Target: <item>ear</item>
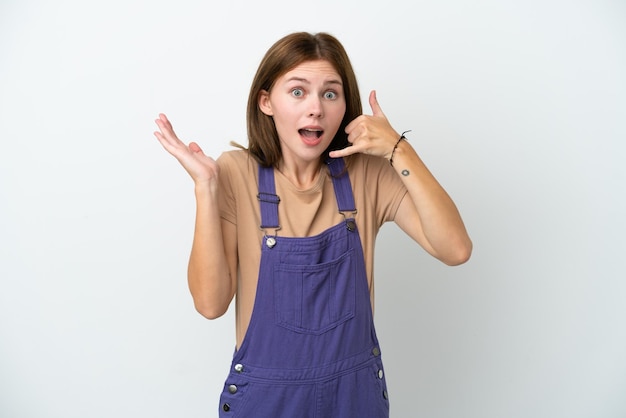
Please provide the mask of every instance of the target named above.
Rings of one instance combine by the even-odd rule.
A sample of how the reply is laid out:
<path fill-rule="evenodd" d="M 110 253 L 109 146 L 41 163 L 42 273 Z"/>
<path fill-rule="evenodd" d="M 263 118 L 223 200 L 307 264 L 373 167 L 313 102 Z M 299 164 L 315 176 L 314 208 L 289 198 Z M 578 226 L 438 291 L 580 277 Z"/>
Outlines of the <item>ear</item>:
<path fill-rule="evenodd" d="M 273 116 L 273 113 L 270 100 L 270 96 L 269 92 L 265 90 L 261 90 L 258 97 L 258 105 L 260 110 L 265 114 L 269 116 Z"/>

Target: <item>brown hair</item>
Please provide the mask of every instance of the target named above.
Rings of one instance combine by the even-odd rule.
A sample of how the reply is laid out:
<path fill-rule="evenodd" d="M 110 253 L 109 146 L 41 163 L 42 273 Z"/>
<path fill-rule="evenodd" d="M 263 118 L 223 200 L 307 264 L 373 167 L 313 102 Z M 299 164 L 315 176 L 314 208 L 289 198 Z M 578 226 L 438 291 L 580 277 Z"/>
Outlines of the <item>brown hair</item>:
<path fill-rule="evenodd" d="M 356 77 L 346 51 L 338 40 L 330 34 L 324 33 L 311 34 L 304 32 L 297 32 L 286 36 L 276 42 L 266 53 L 259 66 L 253 81 L 248 99 L 247 112 L 247 127 L 250 153 L 260 163 L 267 166 L 275 166 L 282 156 L 279 139 L 272 117 L 265 114 L 259 109 L 258 101 L 262 89 L 269 92 L 278 78 L 303 62 L 318 60 L 326 60 L 332 65 L 341 78 L 346 102 L 346 112 L 337 133 L 322 157 L 324 158 L 330 150 L 340 149 L 349 145 L 345 131 L 345 127 L 354 119 L 363 113 Z"/>

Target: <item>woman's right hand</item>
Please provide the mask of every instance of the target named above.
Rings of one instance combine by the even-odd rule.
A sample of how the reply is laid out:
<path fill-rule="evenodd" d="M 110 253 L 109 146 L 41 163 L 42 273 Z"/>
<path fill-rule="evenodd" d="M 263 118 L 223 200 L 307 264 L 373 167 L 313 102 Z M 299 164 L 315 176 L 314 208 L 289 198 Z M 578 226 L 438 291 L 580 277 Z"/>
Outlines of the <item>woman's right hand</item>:
<path fill-rule="evenodd" d="M 219 317 L 227 311 L 237 289 L 237 253 L 236 226 L 220 218 L 219 191 L 218 183 L 219 165 L 210 157 L 206 156 L 199 146 L 192 141 L 187 147 L 176 135 L 170 122 L 164 114 L 160 114 L 156 123 L 160 130 L 153 133 L 164 148 L 177 159 L 194 180 L 196 201 L 196 215 L 193 241 L 188 268 L 188 284 L 197 310 L 204 316 L 210 319 Z"/>
<path fill-rule="evenodd" d="M 205 154 L 197 143 L 192 142 L 187 146 L 176 135 L 170 122 L 164 114 L 159 114 L 159 118 L 155 121 L 159 128 L 154 134 L 164 148 L 179 161 L 192 178 L 195 184 L 198 185 L 217 180 L 219 172 L 219 168 L 215 160 Z"/>

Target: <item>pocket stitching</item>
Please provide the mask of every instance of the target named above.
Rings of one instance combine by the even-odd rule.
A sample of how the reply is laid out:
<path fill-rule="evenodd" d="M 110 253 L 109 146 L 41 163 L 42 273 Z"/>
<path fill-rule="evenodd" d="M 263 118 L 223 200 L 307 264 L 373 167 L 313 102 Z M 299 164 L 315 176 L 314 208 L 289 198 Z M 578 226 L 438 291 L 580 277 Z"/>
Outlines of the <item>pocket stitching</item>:
<path fill-rule="evenodd" d="M 281 264 L 274 267 L 274 299 L 275 321 L 277 325 L 295 332 L 317 335 L 322 334 L 346 322 L 355 316 L 356 282 L 356 274 L 352 265 L 354 249 L 350 249 L 339 257 L 329 262 L 312 265 Z M 279 292 L 283 289 L 277 281 L 282 273 L 295 274 L 302 276 L 302 272 L 330 271 L 328 279 L 331 287 L 327 302 L 332 307 L 338 304 L 332 299 L 331 295 L 338 288 L 339 284 L 336 278 L 337 275 L 332 273 L 343 263 L 349 263 L 349 273 L 346 284 L 349 301 L 345 312 L 339 312 L 339 306 L 332 315 L 328 314 L 330 319 L 327 324 L 318 328 L 308 328 L 302 325 L 303 307 L 302 299 L 304 298 L 304 278 L 299 276 L 297 288 L 296 295 L 300 300 L 293 314 L 294 320 L 290 321 L 285 317 L 283 304 L 278 302 Z"/>

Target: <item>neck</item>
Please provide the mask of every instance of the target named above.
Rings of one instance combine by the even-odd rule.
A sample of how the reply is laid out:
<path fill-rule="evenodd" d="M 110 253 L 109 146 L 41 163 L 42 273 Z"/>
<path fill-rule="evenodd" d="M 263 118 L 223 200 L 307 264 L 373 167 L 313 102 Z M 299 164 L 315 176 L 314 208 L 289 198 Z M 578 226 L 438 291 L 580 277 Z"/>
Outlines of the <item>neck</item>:
<path fill-rule="evenodd" d="M 297 188 L 303 190 L 311 188 L 317 180 L 322 165 L 321 161 L 302 162 L 298 164 L 294 164 L 293 162 L 286 161 L 282 159 L 277 166 L 277 169 Z"/>

